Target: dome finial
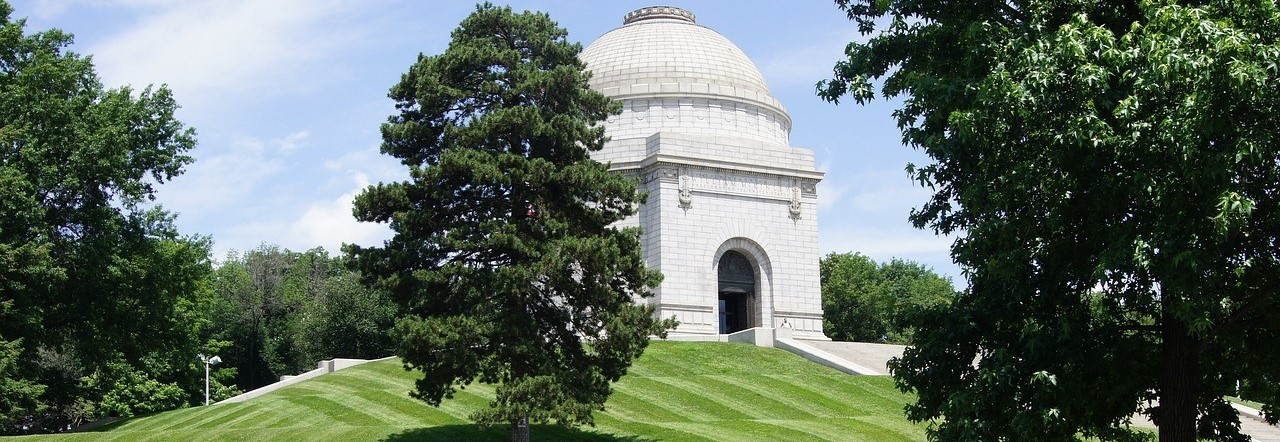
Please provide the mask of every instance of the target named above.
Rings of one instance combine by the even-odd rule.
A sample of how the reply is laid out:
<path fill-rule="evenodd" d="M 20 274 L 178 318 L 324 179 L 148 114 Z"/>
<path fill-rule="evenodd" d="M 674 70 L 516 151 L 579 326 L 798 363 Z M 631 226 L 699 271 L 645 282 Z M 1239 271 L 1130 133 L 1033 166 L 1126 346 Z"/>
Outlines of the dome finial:
<path fill-rule="evenodd" d="M 624 16 L 624 25 L 645 20 L 656 19 L 672 19 L 684 21 L 691 23 L 696 23 L 696 18 L 694 14 L 684 9 L 671 6 L 653 6 L 638 9 L 629 13 Z"/>

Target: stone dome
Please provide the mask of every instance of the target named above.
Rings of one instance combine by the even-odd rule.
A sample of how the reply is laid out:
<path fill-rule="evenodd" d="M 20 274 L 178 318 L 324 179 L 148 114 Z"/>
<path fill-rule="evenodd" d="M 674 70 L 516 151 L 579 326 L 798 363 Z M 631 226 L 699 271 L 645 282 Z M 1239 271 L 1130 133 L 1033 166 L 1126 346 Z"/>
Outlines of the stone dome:
<path fill-rule="evenodd" d="M 622 26 L 606 33 L 582 51 L 581 58 L 592 73 L 590 87 L 624 103 L 624 114 L 606 122 L 613 139 L 647 136 L 657 131 L 696 132 L 711 135 L 727 135 L 784 145 L 788 144 L 791 120 L 782 104 L 773 98 L 761 73 L 741 49 L 716 31 L 697 24 L 694 13 L 667 5 L 639 9 L 626 15 Z"/>

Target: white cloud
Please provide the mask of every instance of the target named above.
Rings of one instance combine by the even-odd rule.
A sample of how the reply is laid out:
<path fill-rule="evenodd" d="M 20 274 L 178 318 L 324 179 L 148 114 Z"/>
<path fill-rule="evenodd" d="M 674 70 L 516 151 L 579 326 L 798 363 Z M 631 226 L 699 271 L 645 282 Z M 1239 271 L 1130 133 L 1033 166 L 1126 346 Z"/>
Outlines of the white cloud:
<path fill-rule="evenodd" d="M 277 143 L 281 152 L 291 152 L 305 144 L 310 137 L 310 132 L 303 130 L 294 133 L 286 137 L 279 139 Z"/>
<path fill-rule="evenodd" d="M 184 214 L 215 212 L 243 199 L 253 192 L 259 183 L 283 171 L 284 167 L 283 160 L 272 153 L 271 143 L 255 137 L 240 137 L 223 148 L 207 145 L 202 146 L 196 162 L 189 166 L 185 173 L 163 188 L 159 196 L 169 208 Z"/>
<path fill-rule="evenodd" d="M 321 246 L 331 254 L 338 254 L 343 243 L 351 243 L 367 246 L 376 245 L 392 236 L 392 232 L 386 224 L 357 222 L 352 214 L 353 200 L 369 183 L 368 177 L 361 173 L 354 173 L 348 178 L 355 188 L 333 199 L 312 202 L 291 221 L 288 215 L 271 217 L 228 227 L 215 241 L 213 255 L 220 258 L 232 250 L 241 251 L 250 250 L 262 244 L 270 244 L 296 251 L 307 250 Z"/>
<path fill-rule="evenodd" d="M 959 269 L 951 260 L 950 249 L 955 237 L 935 235 L 931 230 L 915 229 L 908 220 L 911 209 L 921 205 L 931 196 L 931 191 L 917 186 L 901 176 L 901 172 L 889 169 L 873 170 L 864 169 L 850 172 L 849 183 L 831 184 L 833 197 L 841 200 L 839 205 L 830 205 L 820 216 L 819 242 L 821 253 L 859 252 L 881 262 L 896 258 L 906 259 L 927 265 L 942 275 L 949 276 L 957 287 L 965 286 Z M 820 199 L 824 190 L 819 190 Z"/>
<path fill-rule="evenodd" d="M 126 31 L 90 48 L 99 71 L 108 84 L 169 84 L 181 102 L 191 107 L 237 94 L 258 95 L 281 89 L 304 89 L 315 84 L 327 69 L 319 61 L 328 54 L 352 45 L 353 35 L 335 24 L 349 6 L 333 1 L 292 0 L 270 1 L 235 0 L 215 2 L 177 2 L 158 7 L 158 11 L 144 17 Z"/>
<path fill-rule="evenodd" d="M 386 224 L 358 222 L 352 215 L 353 202 L 356 195 L 371 183 L 364 173 L 355 173 L 352 177 L 356 185 L 355 189 L 343 194 L 334 200 L 321 202 L 311 205 L 302 216 L 288 227 L 289 242 L 298 248 L 323 247 L 332 253 L 337 253 L 343 243 L 352 243 L 367 246 L 375 245 L 391 237 L 391 231 Z"/>
<path fill-rule="evenodd" d="M 840 176 L 844 178 L 844 182 L 840 184 L 832 184 L 832 191 L 838 194 L 840 198 L 847 200 L 846 208 L 867 215 L 873 215 L 877 217 L 894 217 L 895 223 L 904 220 L 912 209 L 925 203 L 932 195 L 932 191 L 907 178 L 900 169 L 884 168 L 865 168 L 844 170 Z M 854 191 L 850 196 L 843 195 L 850 190 Z"/>
<path fill-rule="evenodd" d="M 264 243 L 273 244 L 293 250 L 305 250 L 320 246 L 334 254 L 339 253 L 341 244 L 352 243 L 369 246 L 391 237 L 391 232 L 385 224 L 357 223 L 352 214 L 352 203 L 356 195 L 372 182 L 404 180 L 408 172 L 395 159 L 379 154 L 376 148 L 353 150 L 322 162 L 322 168 L 301 173 L 286 147 L 298 140 L 305 131 L 299 131 L 285 137 L 265 140 L 254 138 L 240 140 L 235 148 L 211 158 L 198 160 L 193 167 L 208 166 L 193 172 L 182 188 L 166 189 L 162 196 L 167 207 L 182 213 L 180 220 L 200 219 L 215 220 L 216 224 L 208 225 L 215 235 L 214 256 L 221 257 L 231 250 L 246 251 Z M 305 189 L 280 189 L 271 186 L 287 175 L 306 181 Z M 333 172 L 316 174 L 324 169 Z"/>
<path fill-rule="evenodd" d="M 260 185 L 286 173 L 286 163 L 289 153 L 306 138 L 307 131 L 299 131 L 281 138 L 239 137 L 226 146 L 203 144 L 197 152 L 197 160 L 187 167 L 186 172 L 162 188 L 159 197 L 166 207 L 181 213 L 184 217 L 215 213 L 254 198 L 254 194 L 259 192 Z"/>
<path fill-rule="evenodd" d="M 882 213 L 900 213 L 904 219 L 912 208 L 919 206 L 926 202 L 932 194 L 929 190 L 915 186 L 903 180 L 879 182 L 879 186 L 859 192 L 850 198 L 850 204 L 854 209 L 865 212 Z"/>
<path fill-rule="evenodd" d="M 951 278 L 954 285 L 958 288 L 964 288 L 967 284 L 962 277 L 959 267 L 950 258 L 950 247 L 955 238 L 948 236 L 937 236 L 930 231 L 916 229 L 905 223 L 892 226 L 876 226 L 863 223 L 852 223 L 836 228 L 826 226 L 820 230 L 821 254 L 833 253 L 856 252 L 865 255 L 879 262 L 883 262 L 896 258 L 911 260 L 930 267 L 940 274 Z"/>
<path fill-rule="evenodd" d="M 395 158 L 381 154 L 377 146 L 369 148 L 349 151 L 335 158 L 326 160 L 322 163 L 326 169 L 345 173 L 350 176 L 361 175 L 366 176 L 369 182 L 383 182 L 400 181 L 408 179 L 408 169 Z"/>
<path fill-rule="evenodd" d="M 923 255 L 949 255 L 950 246 L 953 241 L 951 237 L 935 235 L 929 231 L 915 229 L 908 225 L 901 228 L 876 228 L 872 226 L 861 225 L 854 229 L 846 229 L 833 232 L 823 231 L 822 236 L 831 238 L 820 241 L 826 251 L 854 251 L 882 259 Z"/>
<path fill-rule="evenodd" d="M 851 186 L 847 183 L 836 184 L 832 182 L 832 177 L 828 176 L 824 180 L 819 182 L 817 188 L 817 206 L 820 211 L 825 211 L 833 207 L 842 199 L 843 195 Z M 824 157 L 829 158 L 816 165 L 816 169 L 824 173 L 829 175 L 831 163 L 829 159 L 831 154 L 830 149 L 825 149 Z"/>
<path fill-rule="evenodd" d="M 756 62 L 757 66 L 768 80 L 770 85 L 775 87 L 800 85 L 811 86 L 820 80 L 830 78 L 835 61 L 844 58 L 844 49 L 850 41 L 865 41 L 866 37 L 861 35 L 854 29 L 848 29 L 838 32 L 833 32 L 823 38 L 812 41 L 808 46 L 792 47 L 767 55 Z"/>
<path fill-rule="evenodd" d="M 33 14 L 36 17 L 48 19 L 59 15 L 66 11 L 70 5 L 71 1 L 65 0 L 40 0 L 34 3 Z"/>
<path fill-rule="evenodd" d="M 829 180 L 819 182 L 817 190 L 817 206 L 820 211 L 826 211 L 835 207 L 837 203 L 843 199 L 845 193 L 850 189 L 851 185 L 847 183 L 836 184 Z"/>
<path fill-rule="evenodd" d="M 910 254 L 932 254 L 948 252 L 951 238 L 937 236 L 929 231 L 915 229 L 907 219 L 912 208 L 923 204 L 931 194 L 929 190 L 916 186 L 908 180 L 896 178 L 891 171 L 877 171 L 863 170 L 853 174 L 853 182 L 834 186 L 832 193 L 843 194 L 852 187 L 858 189 L 852 195 L 842 198 L 848 202 L 832 209 L 824 216 L 820 243 L 824 251 L 855 251 L 879 258 L 900 257 Z"/>

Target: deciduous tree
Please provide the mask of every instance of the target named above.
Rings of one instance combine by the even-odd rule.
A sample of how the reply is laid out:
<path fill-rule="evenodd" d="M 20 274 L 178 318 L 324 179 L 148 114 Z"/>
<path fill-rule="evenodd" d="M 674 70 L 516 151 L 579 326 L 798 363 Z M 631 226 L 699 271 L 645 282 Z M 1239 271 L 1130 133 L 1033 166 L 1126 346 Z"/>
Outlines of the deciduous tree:
<path fill-rule="evenodd" d="M 389 222 L 396 235 L 381 248 L 347 248 L 362 271 L 380 281 L 407 310 L 394 329 L 406 367 L 423 371 L 413 395 L 435 405 L 473 381 L 499 384 L 491 408 L 472 414 L 479 423 L 511 422 L 514 440 L 527 440 L 528 422 L 589 423 L 610 394 L 610 383 L 619 379 L 653 334 L 663 334 L 673 321 L 658 321 L 643 300 L 661 277 L 643 264 L 637 229 L 612 226 L 633 213 L 640 199 L 634 181 L 609 171 L 608 166 L 590 159 L 589 152 L 601 149 L 606 138 L 600 121 L 619 108 L 606 97 L 589 89 L 578 45 L 567 42 L 566 33 L 546 15 L 484 4 L 462 22 L 443 55 L 421 56 L 390 93 L 400 111 L 383 126 L 383 152 L 401 159 L 411 172 L 411 180 L 370 186 L 355 200 L 355 214 L 362 221 Z"/>
<path fill-rule="evenodd" d="M 824 319 L 824 331 L 831 339 L 841 341 L 882 342 L 888 331 L 887 322 L 882 320 L 883 315 L 878 264 L 865 255 L 850 253 L 832 253 L 820 259 L 820 274 Z"/>
<path fill-rule="evenodd" d="M 920 311 L 948 303 L 955 297 L 955 291 L 949 278 L 942 277 L 929 268 L 917 262 L 895 258 L 886 263 L 878 264 L 870 258 L 857 253 L 832 253 L 820 259 L 820 276 L 822 288 L 824 319 L 824 331 L 834 340 L 902 344 L 911 343 L 914 330 L 913 317 Z"/>
<path fill-rule="evenodd" d="M 194 133 L 173 116 L 177 105 L 167 88 L 106 89 L 101 85 L 88 58 L 66 50 L 73 37 L 56 29 L 25 35 L 24 20 L 11 20 L 12 7 L 0 0 L 0 318 L 0 388 L 5 398 L 0 400 L 0 433 L 55 430 L 108 413 L 182 405 L 191 393 L 191 360 L 198 346 L 196 331 L 205 292 L 203 282 L 210 271 L 207 239 L 181 237 L 173 227 L 172 216 L 151 204 L 157 186 L 180 174 L 191 159 L 185 153 L 195 146 Z M 109 375 L 104 370 L 128 374 L 128 382 L 92 383 Z M 145 396 L 156 400 L 144 405 L 105 406 L 104 398 L 120 404 Z M 144 393 L 131 382 L 148 383 Z"/>
<path fill-rule="evenodd" d="M 901 387 L 919 394 L 907 415 L 917 421 L 937 419 L 930 437 L 945 440 L 1059 440 L 1084 435 L 1108 440 L 1132 437 L 1126 426 L 1134 412 L 1146 414 L 1159 426 L 1160 440 L 1240 439 L 1237 416 L 1223 399 L 1239 379 L 1257 388 L 1272 423 L 1280 400 L 1280 305 L 1280 66 L 1280 9 L 1274 1 L 1114 2 L 1006 1 L 840 1 L 836 2 L 870 39 L 850 44 L 832 80 L 819 84 L 819 94 L 833 101 L 848 96 L 861 103 L 880 95 L 904 99 L 895 115 L 907 145 L 927 152 L 934 162 L 912 170 L 912 177 L 936 193 L 910 217 L 917 226 L 958 235 L 951 252 L 969 279 L 969 288 L 949 307 L 936 309 L 919 321 L 915 344 L 893 368 Z"/>
<path fill-rule="evenodd" d="M 299 253 L 265 244 L 243 254 L 230 252 L 214 273 L 213 282 L 216 300 L 209 317 L 218 326 L 210 330 L 209 338 L 232 343 L 220 354 L 224 367 L 234 367 L 237 375 L 234 383 L 241 389 L 250 390 L 275 382 L 280 376 L 297 374 L 314 369 L 316 361 L 334 358 L 379 358 L 391 354 L 390 332 L 396 308 L 385 292 L 362 284 L 359 275 L 346 267 L 341 258 L 332 258 L 322 247 Z"/>

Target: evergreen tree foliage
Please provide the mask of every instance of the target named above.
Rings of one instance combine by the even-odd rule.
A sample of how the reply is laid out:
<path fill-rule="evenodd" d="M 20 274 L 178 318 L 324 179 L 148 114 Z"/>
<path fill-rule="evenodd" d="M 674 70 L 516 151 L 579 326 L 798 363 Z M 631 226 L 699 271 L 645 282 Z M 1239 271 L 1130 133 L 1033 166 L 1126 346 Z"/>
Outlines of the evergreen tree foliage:
<path fill-rule="evenodd" d="M 579 45 L 566 42 L 566 33 L 546 15 L 483 4 L 462 22 L 443 55 L 421 56 L 390 93 L 400 112 L 383 125 L 383 152 L 398 158 L 411 170 L 411 181 L 372 185 L 355 199 L 355 215 L 362 221 L 389 222 L 396 235 L 381 248 L 347 248 L 360 270 L 388 289 L 406 312 L 394 329 L 406 367 L 423 371 L 413 395 L 435 405 L 473 381 L 499 384 L 493 406 L 472 416 L 481 423 L 512 422 L 514 438 L 527 437 L 527 422 L 592 423 L 592 410 L 600 409 L 610 393 L 610 383 L 619 379 L 655 333 L 663 336 L 674 320 L 657 321 L 652 307 L 641 303 L 661 276 L 646 268 L 641 255 L 638 229 L 611 226 L 634 213 L 641 199 L 633 180 L 622 177 L 588 156 L 603 147 L 605 139 L 601 121 L 620 107 L 588 87 Z"/>
<path fill-rule="evenodd" d="M 951 305 L 931 310 L 918 320 L 915 344 L 893 368 L 902 388 L 919 394 L 907 415 L 917 421 L 933 420 L 932 440 L 1069 440 L 1081 435 L 1109 441 L 1136 438 L 1126 425 L 1136 411 L 1157 423 L 1161 441 L 1242 440 L 1236 414 L 1223 399 L 1240 379 L 1253 388 L 1270 421 L 1276 422 L 1280 392 L 1280 226 L 1280 8 L 1274 0 L 1246 1 L 863 1 L 835 1 L 870 39 L 851 43 L 832 80 L 818 84 L 820 94 L 833 102 L 848 95 L 862 104 L 878 95 L 904 99 L 895 115 L 906 143 L 927 153 L 934 162 L 911 170 L 913 178 L 936 193 L 910 217 L 918 227 L 958 235 L 951 252 L 966 274 L 970 286 Z"/>

